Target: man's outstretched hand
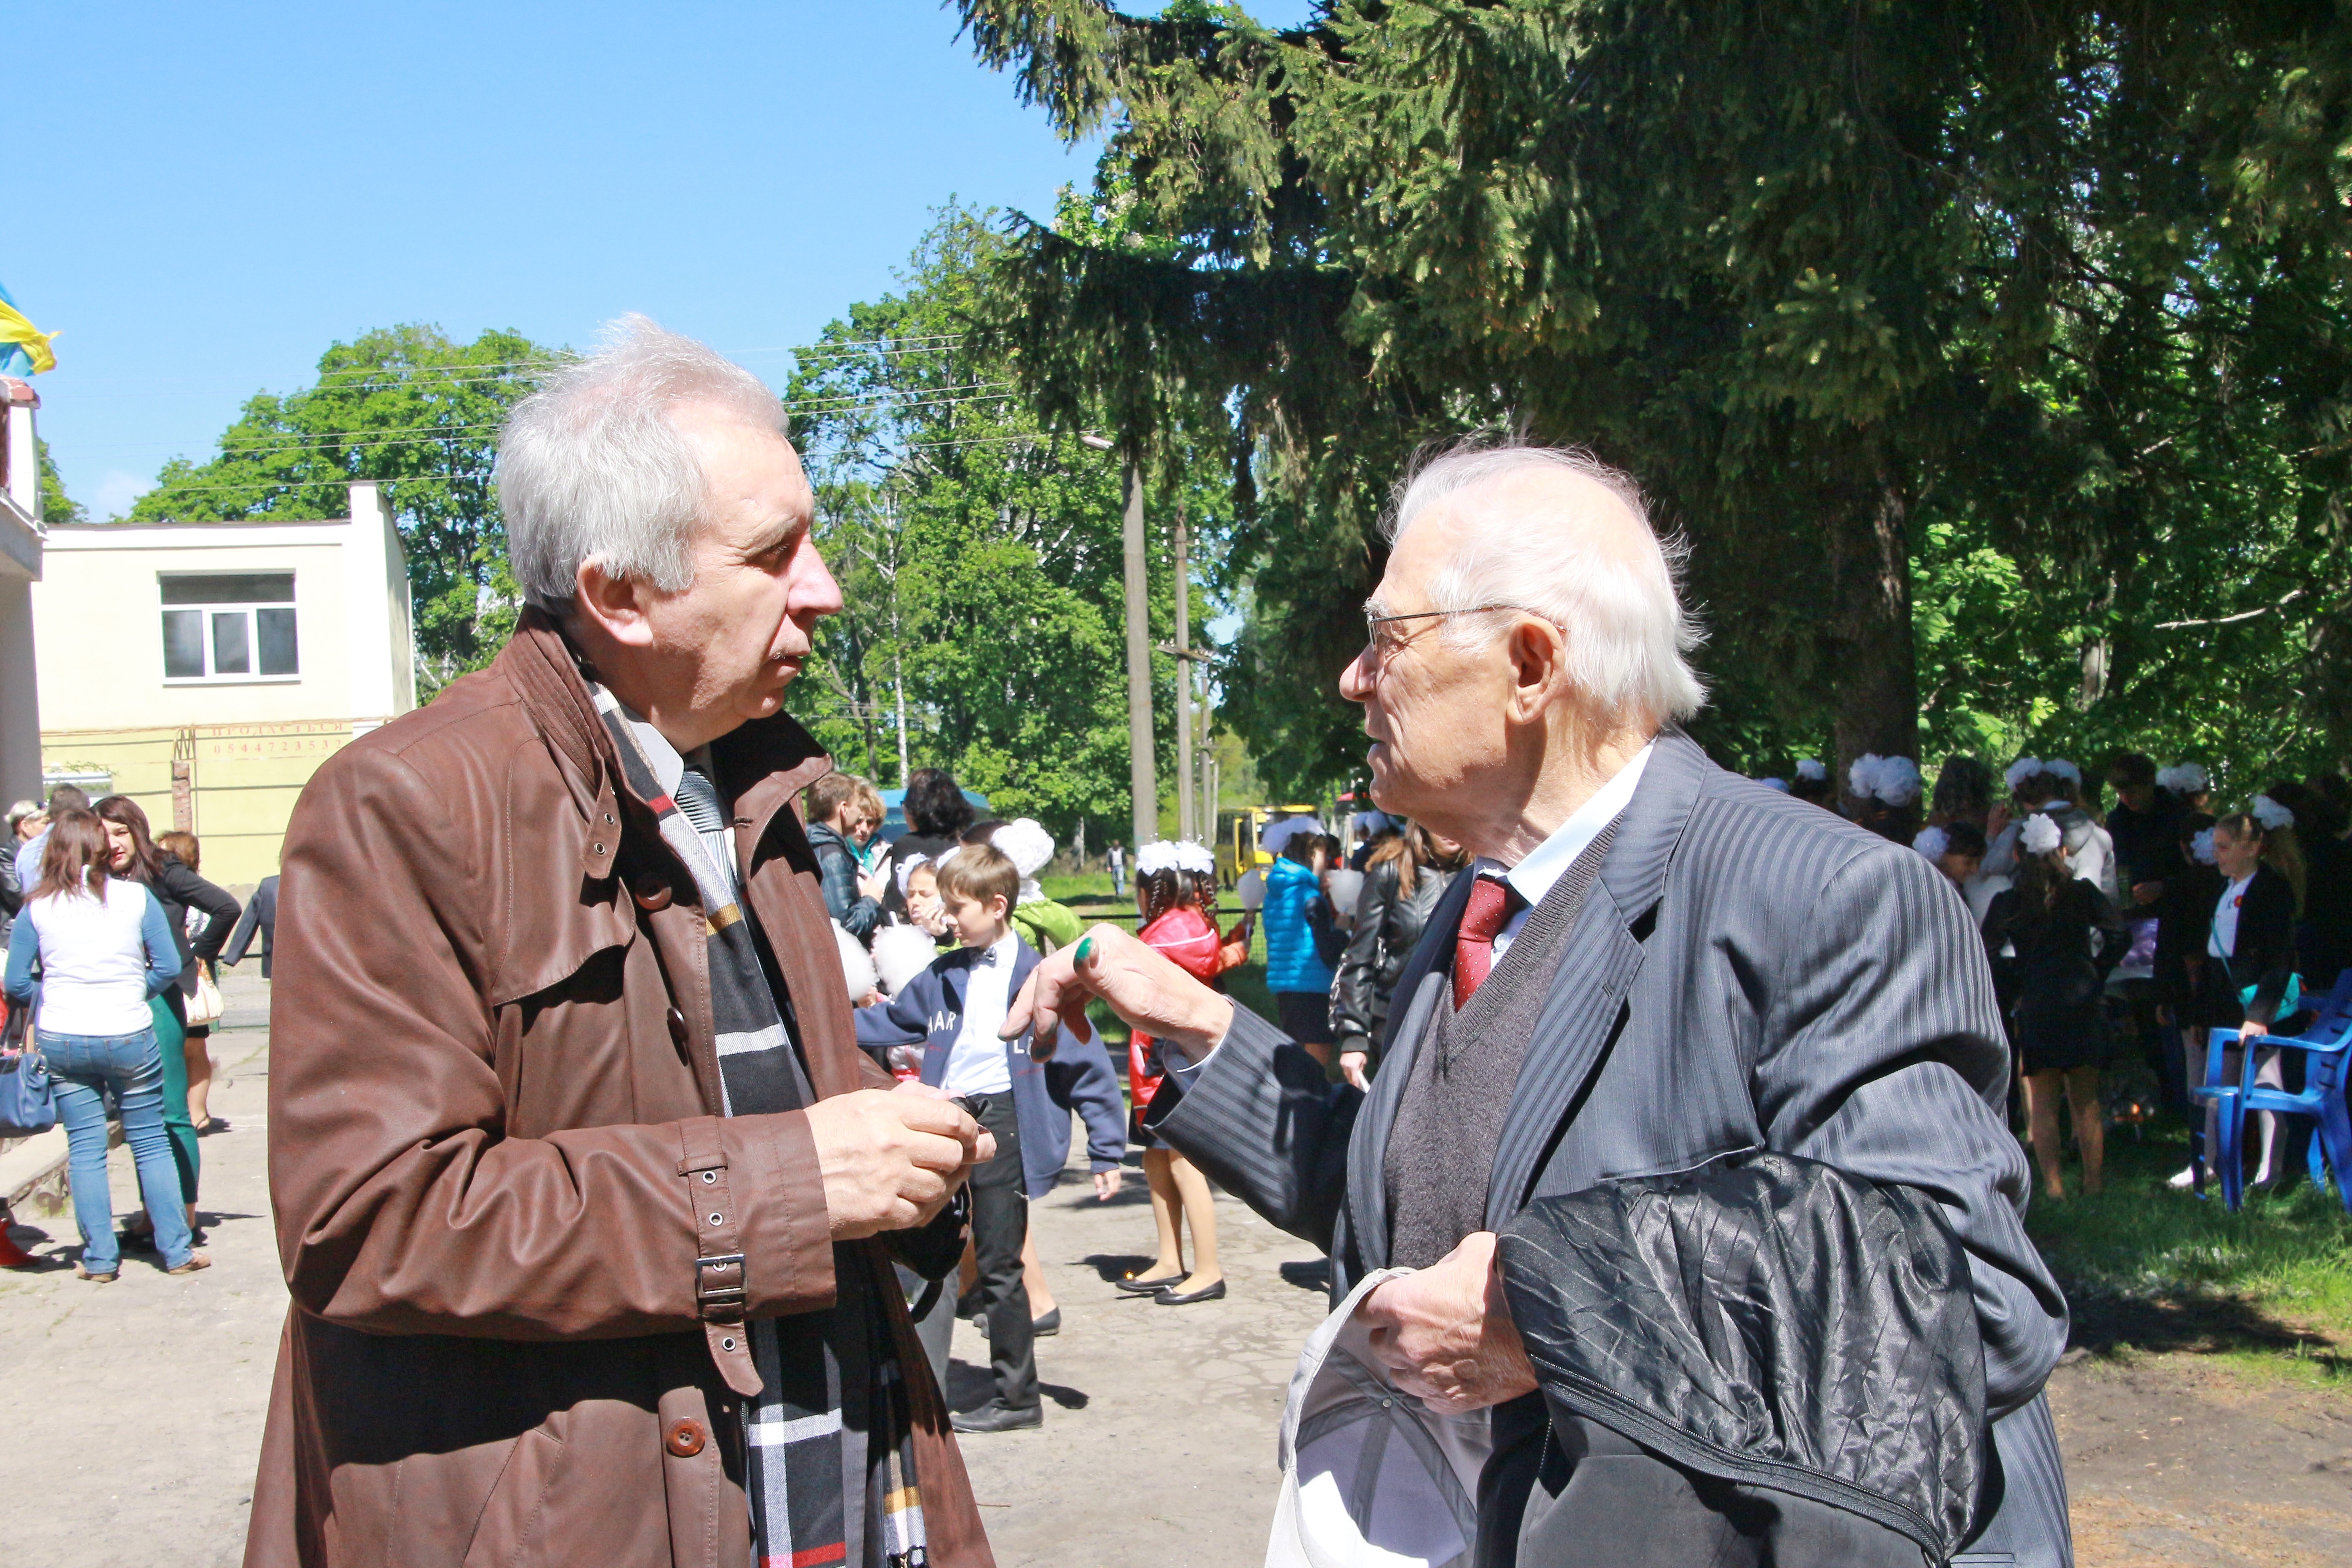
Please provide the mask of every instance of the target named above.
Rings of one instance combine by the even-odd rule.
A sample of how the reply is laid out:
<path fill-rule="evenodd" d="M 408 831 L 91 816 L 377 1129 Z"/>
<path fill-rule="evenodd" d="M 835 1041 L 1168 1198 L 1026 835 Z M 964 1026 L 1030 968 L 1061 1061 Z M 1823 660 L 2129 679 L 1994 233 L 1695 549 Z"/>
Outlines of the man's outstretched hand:
<path fill-rule="evenodd" d="M 1125 1023 L 1151 1036 L 1179 1066 L 1202 1061 L 1223 1040 L 1231 1024 L 1234 1004 L 1133 935 L 1107 922 L 1092 927 L 1079 942 L 1040 962 L 1009 1009 L 1002 1035 L 1012 1039 L 1035 1023 L 1032 1055 L 1049 1058 L 1061 1024 L 1082 1033 L 1087 1001 L 1100 997 Z"/>
<path fill-rule="evenodd" d="M 821 1100 L 805 1111 L 814 1144 L 833 1239 L 848 1240 L 924 1225 L 936 1215 L 975 1164 L 994 1157 L 994 1139 L 977 1121 L 940 1091 L 910 1081 L 890 1090 L 868 1089 Z"/>
<path fill-rule="evenodd" d="M 1370 1326 L 1370 1349 L 1393 1384 L 1442 1413 L 1463 1414 L 1494 1405 L 1535 1390 L 1538 1380 L 1508 1310 L 1496 1261 L 1496 1235 L 1475 1233 L 1430 1268 L 1381 1283 L 1360 1304 L 1356 1314 Z"/>

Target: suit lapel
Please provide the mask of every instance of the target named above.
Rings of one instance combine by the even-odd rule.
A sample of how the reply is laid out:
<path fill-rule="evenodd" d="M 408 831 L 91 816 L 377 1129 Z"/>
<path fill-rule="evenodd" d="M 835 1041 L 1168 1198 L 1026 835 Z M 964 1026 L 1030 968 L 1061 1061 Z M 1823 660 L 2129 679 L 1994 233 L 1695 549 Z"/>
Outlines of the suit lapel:
<path fill-rule="evenodd" d="M 1350 1145 L 1348 1203 L 1361 1223 L 1351 1226 L 1360 1254 L 1368 1268 L 1384 1268 L 1390 1241 L 1384 1175 L 1385 1146 L 1433 1008 L 1442 1004 L 1454 939 L 1475 878 L 1467 869 L 1455 877 L 1435 907 L 1392 994 L 1391 1008 L 1383 1040 L 1380 1069 Z"/>
<path fill-rule="evenodd" d="M 1558 1141 L 1563 1122 L 1576 1106 L 1603 1052 L 1643 962 L 1643 948 L 1628 929 L 1657 903 L 1676 847 L 1711 764 L 1699 748 L 1677 731 L 1661 733 L 1591 890 L 1570 936 L 1517 1083 L 1490 1179 L 1487 1224 L 1496 1229 L 1517 1215 L 1539 1163 Z"/>

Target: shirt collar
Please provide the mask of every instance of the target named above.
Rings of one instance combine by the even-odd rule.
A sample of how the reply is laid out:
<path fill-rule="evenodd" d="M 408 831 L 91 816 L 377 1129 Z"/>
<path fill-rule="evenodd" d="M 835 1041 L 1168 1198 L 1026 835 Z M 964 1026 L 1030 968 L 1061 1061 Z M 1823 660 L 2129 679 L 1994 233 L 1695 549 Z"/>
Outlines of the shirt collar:
<path fill-rule="evenodd" d="M 1497 861 L 1483 857 L 1476 862 L 1479 873 L 1505 879 L 1530 910 L 1540 902 L 1559 879 L 1608 825 L 1620 816 L 1632 799 L 1655 742 L 1644 746 L 1538 847 L 1517 865 L 1507 869 Z"/>

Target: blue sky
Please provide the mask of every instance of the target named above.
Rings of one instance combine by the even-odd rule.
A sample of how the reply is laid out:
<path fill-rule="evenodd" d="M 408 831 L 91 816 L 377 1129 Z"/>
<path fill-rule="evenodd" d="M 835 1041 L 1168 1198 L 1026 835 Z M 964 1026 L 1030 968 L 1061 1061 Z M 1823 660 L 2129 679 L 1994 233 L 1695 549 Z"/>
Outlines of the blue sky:
<path fill-rule="evenodd" d="M 100 517 L 121 509 L 171 456 L 204 457 L 247 395 L 302 385 L 329 342 L 397 321 L 433 321 L 462 340 L 499 326 L 552 343 L 585 343 L 611 316 L 640 310 L 781 381 L 789 355 L 854 300 L 881 294 L 937 207 L 950 197 L 1047 214 L 1058 186 L 1090 178 L 1093 149 L 1066 150 L 1038 111 L 1019 107 L 1010 80 L 976 65 L 950 12 L 928 0 L 664 5 L 541 4 L 267 5 L 18 4 L 9 5 L 11 221 L 0 244 L 0 277 L 36 325 L 58 333 L 58 369 L 38 378 L 42 426 L 70 492 Z M 1283 24 L 1304 17 L 1307 0 L 1260 0 L 1253 14 Z"/>

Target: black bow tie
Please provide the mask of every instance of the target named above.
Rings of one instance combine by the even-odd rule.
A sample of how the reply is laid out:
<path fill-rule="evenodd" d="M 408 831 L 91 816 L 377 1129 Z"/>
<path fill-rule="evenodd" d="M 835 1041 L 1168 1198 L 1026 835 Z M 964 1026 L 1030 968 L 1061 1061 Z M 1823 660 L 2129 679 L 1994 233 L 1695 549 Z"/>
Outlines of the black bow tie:
<path fill-rule="evenodd" d="M 996 947 L 991 946 L 978 951 L 978 954 L 974 961 L 975 965 L 985 966 L 993 966 L 997 962 L 998 956 Z"/>

